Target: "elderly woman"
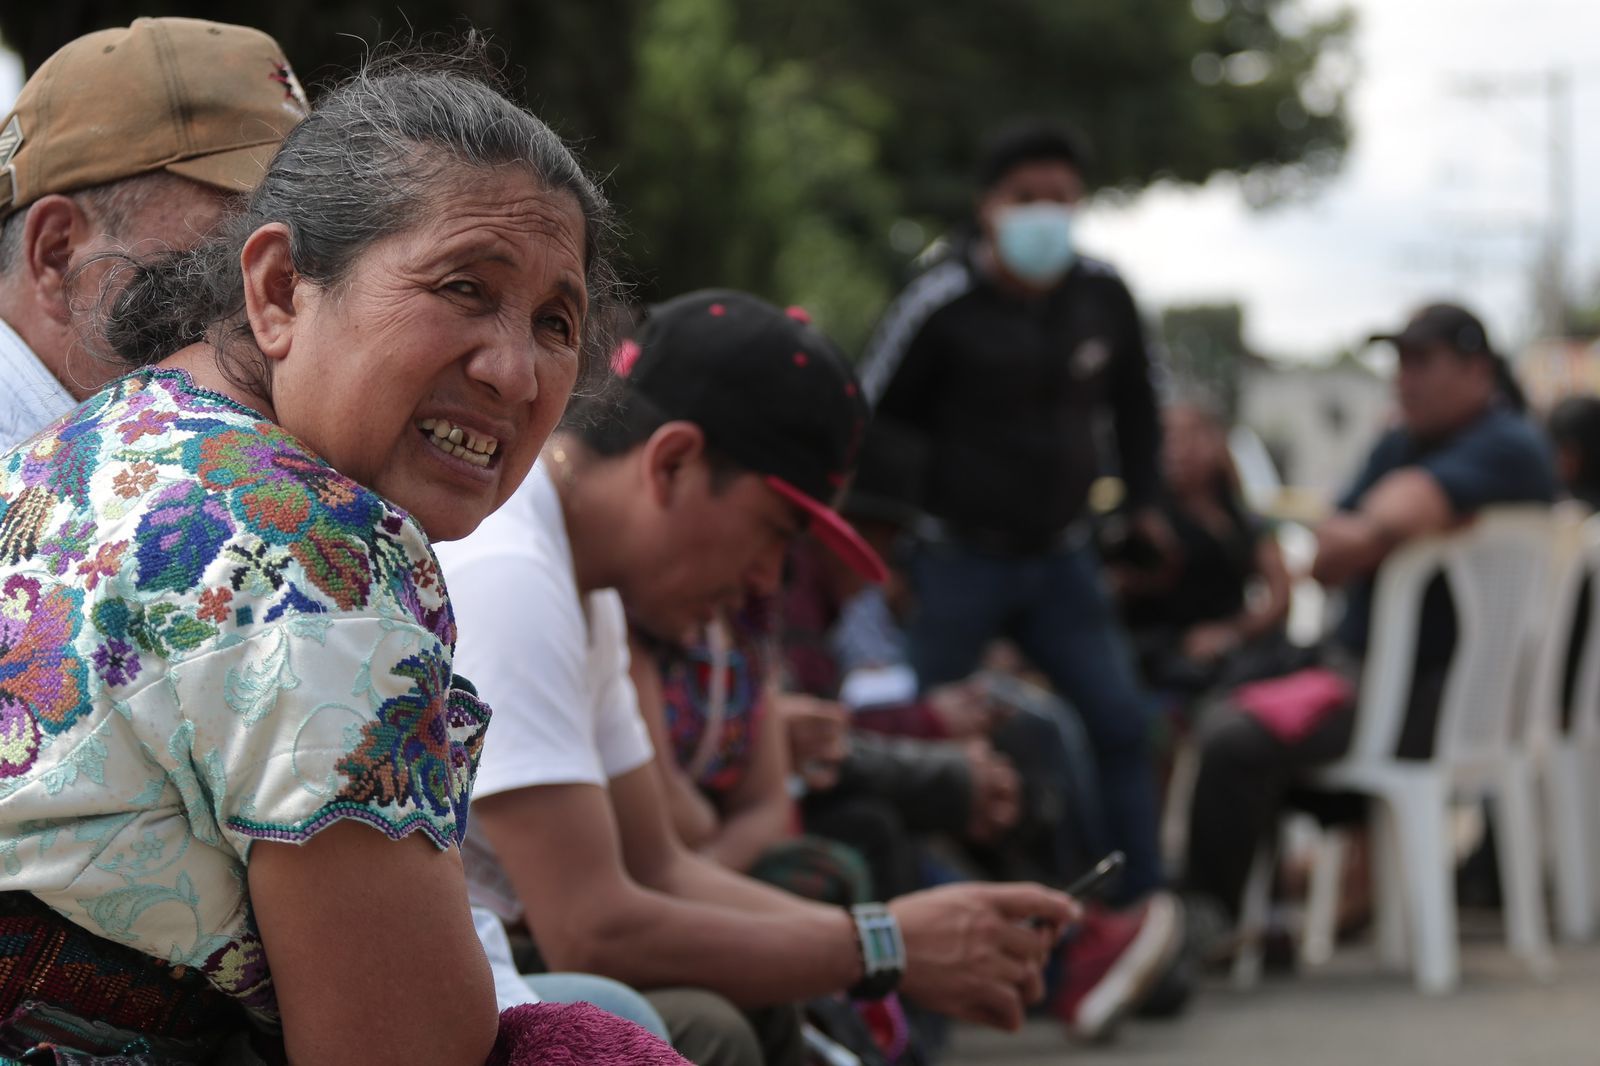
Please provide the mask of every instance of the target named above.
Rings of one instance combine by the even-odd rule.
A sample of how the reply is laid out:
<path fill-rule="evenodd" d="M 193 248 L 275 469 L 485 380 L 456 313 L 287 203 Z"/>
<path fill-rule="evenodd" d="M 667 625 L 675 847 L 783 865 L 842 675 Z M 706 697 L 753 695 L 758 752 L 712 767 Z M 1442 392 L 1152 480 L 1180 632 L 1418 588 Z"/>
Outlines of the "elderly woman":
<path fill-rule="evenodd" d="M 487 712 L 451 672 L 455 624 L 429 540 L 461 537 L 506 499 L 529 470 L 597 339 L 591 305 L 607 293 L 607 204 L 555 134 L 474 74 L 391 63 L 339 86 L 286 140 L 243 215 L 198 251 L 129 269 L 106 334 L 136 369 L 0 462 L 0 932 L 0 1058 L 42 1047 L 161 1060 L 483 1063 L 496 1039 L 496 999 L 470 917 L 458 848 Z"/>

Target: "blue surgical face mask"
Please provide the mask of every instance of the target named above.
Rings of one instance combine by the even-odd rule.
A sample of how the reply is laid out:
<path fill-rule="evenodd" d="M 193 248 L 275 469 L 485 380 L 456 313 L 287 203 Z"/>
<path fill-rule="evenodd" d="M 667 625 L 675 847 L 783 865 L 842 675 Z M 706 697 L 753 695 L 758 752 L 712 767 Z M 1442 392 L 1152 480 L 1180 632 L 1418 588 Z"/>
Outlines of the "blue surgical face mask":
<path fill-rule="evenodd" d="M 1015 277 L 1030 284 L 1048 286 L 1060 279 L 1071 266 L 1075 258 L 1073 235 L 1074 210 L 1069 206 L 1058 202 L 1035 202 L 1002 208 L 996 212 L 994 223 L 995 251 L 1002 265 Z"/>

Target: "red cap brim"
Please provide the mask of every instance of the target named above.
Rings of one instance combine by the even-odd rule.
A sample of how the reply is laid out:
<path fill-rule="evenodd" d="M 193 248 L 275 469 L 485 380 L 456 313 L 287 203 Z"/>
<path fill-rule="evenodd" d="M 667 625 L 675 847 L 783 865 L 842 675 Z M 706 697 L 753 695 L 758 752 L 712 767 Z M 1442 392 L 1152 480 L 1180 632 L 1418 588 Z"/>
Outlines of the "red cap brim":
<path fill-rule="evenodd" d="M 806 512 L 811 520 L 809 532 L 859 574 L 871 582 L 881 584 L 887 581 L 888 575 L 887 567 L 875 551 L 846 520 L 835 511 L 776 476 L 765 477 L 766 483 L 786 499 Z"/>

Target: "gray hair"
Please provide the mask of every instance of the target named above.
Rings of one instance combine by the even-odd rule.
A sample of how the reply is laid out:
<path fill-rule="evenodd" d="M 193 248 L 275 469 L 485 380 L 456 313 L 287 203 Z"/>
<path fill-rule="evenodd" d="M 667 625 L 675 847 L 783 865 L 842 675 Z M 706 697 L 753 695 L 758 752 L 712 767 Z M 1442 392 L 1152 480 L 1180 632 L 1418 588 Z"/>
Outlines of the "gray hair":
<path fill-rule="evenodd" d="M 142 235 L 138 231 L 146 211 L 153 205 L 168 199 L 186 195 L 200 187 L 190 180 L 162 171 L 156 171 L 68 193 L 105 234 L 124 242 L 137 241 Z M 24 228 L 33 205 L 29 204 L 0 221 L 0 278 L 9 274 L 21 260 Z"/>
<path fill-rule="evenodd" d="M 191 251 L 143 262 L 126 261 L 127 278 L 106 316 L 104 334 L 117 356 L 137 366 L 152 363 L 191 343 L 206 339 L 218 349 L 221 369 L 235 383 L 270 397 L 270 374 L 254 344 L 234 346 L 230 341 L 249 338 L 239 254 L 249 236 L 266 223 L 286 225 L 293 267 L 300 276 L 323 288 L 336 288 L 371 244 L 425 220 L 459 177 L 458 167 L 524 166 L 547 190 L 572 193 L 585 220 L 584 269 L 591 308 L 583 330 L 585 379 L 605 367 L 616 282 L 608 253 L 615 233 L 609 203 L 557 135 L 540 120 L 508 99 L 483 55 L 482 39 L 470 38 L 460 50 L 448 56 L 398 55 L 374 61 L 330 91 L 286 138 L 241 214 L 225 222 L 217 236 Z"/>

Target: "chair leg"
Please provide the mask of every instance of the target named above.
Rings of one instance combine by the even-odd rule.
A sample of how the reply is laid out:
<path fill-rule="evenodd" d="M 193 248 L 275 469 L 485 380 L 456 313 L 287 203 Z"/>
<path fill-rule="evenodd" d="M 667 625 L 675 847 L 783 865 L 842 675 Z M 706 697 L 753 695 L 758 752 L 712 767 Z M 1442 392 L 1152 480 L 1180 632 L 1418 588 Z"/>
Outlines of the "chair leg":
<path fill-rule="evenodd" d="M 1395 815 L 1387 802 L 1373 798 L 1370 822 L 1372 831 L 1371 860 L 1374 901 L 1374 927 L 1380 964 L 1386 969 L 1395 972 L 1403 971 L 1408 965 L 1407 921 L 1401 846 L 1395 823 Z"/>
<path fill-rule="evenodd" d="M 1583 756 L 1579 762 L 1583 769 L 1580 779 L 1583 784 L 1583 811 L 1586 825 L 1592 828 L 1591 832 L 1600 832 L 1600 783 L 1600 750 L 1585 750 Z M 1592 887 L 1591 909 L 1593 913 L 1600 914 L 1600 844 L 1591 843 L 1588 849 L 1590 883 Z"/>
<path fill-rule="evenodd" d="M 1453 880 L 1451 836 L 1446 791 L 1442 781 L 1427 779 L 1413 781 L 1384 798 L 1391 803 L 1402 862 L 1407 924 L 1410 928 L 1416 979 L 1419 990 L 1429 994 L 1440 994 L 1453 990 L 1459 982 L 1459 952 Z"/>
<path fill-rule="evenodd" d="M 1258 848 L 1240 906 L 1239 935 L 1231 976 L 1234 986 L 1241 989 L 1250 989 L 1258 984 L 1262 970 L 1264 950 L 1264 939 L 1270 915 L 1272 885 L 1275 861 L 1273 848 L 1264 846 Z"/>
<path fill-rule="evenodd" d="M 1192 737 L 1185 737 L 1178 742 L 1173 758 L 1172 768 L 1168 778 L 1166 796 L 1160 824 L 1160 840 L 1162 853 L 1169 869 L 1182 870 L 1185 858 L 1188 836 L 1188 819 L 1200 763 L 1199 746 Z"/>
<path fill-rule="evenodd" d="M 1313 852 L 1313 862 L 1309 882 L 1304 927 L 1300 949 L 1301 962 L 1308 967 L 1324 966 L 1331 959 L 1337 938 L 1338 911 L 1347 840 L 1347 835 L 1342 831 L 1330 829 L 1322 832 Z"/>
<path fill-rule="evenodd" d="M 1544 899 L 1536 795 L 1530 766 L 1525 760 L 1515 759 L 1508 763 L 1502 772 L 1499 792 L 1491 807 L 1495 825 L 1500 874 L 1505 898 L 1505 917 L 1508 945 L 1514 954 L 1526 961 L 1536 976 L 1548 976 L 1553 969 Z"/>
<path fill-rule="evenodd" d="M 1590 787 L 1585 775 L 1587 758 L 1579 750 L 1563 747 L 1552 751 L 1543 776 L 1551 835 L 1549 852 L 1555 889 L 1558 925 L 1562 939 L 1569 942 L 1584 942 L 1594 937 L 1596 923 L 1594 855 L 1588 832 L 1597 824 L 1592 817 Z"/>

